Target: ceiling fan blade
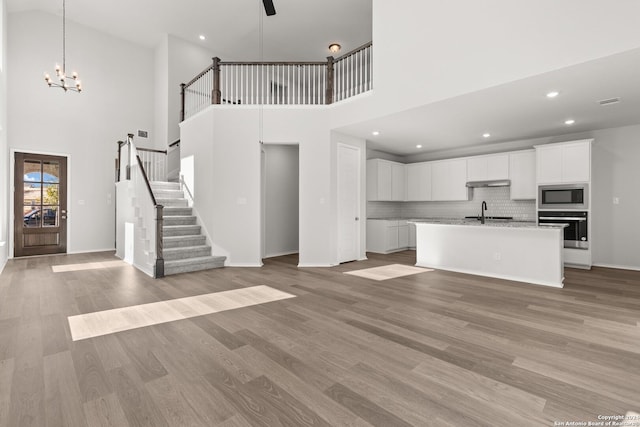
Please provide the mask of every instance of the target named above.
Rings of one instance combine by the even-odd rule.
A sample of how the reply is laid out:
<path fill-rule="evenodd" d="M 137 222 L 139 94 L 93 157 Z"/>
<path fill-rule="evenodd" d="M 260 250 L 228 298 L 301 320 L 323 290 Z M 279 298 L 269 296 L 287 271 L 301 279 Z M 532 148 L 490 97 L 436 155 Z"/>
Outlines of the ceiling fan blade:
<path fill-rule="evenodd" d="M 272 16 L 276 14 L 276 11 L 273 2 L 273 0 L 263 0 L 263 2 L 265 10 L 267 16 Z"/>

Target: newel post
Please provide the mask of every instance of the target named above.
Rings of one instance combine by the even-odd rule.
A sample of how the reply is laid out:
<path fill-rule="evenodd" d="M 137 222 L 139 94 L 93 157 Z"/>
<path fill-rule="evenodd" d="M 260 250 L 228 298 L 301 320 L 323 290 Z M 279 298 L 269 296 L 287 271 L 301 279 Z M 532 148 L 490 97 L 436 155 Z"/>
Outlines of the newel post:
<path fill-rule="evenodd" d="M 327 76 L 325 100 L 325 104 L 332 104 L 333 100 L 334 75 L 334 59 L 332 55 L 327 58 L 327 72 L 326 76 Z"/>
<path fill-rule="evenodd" d="M 221 104 L 220 76 L 220 58 L 214 56 L 212 68 L 213 72 L 213 80 L 211 102 L 213 104 Z"/>
<path fill-rule="evenodd" d="M 180 84 L 181 92 L 181 103 L 180 118 L 180 122 L 184 121 L 185 117 L 185 92 L 186 84 L 182 83 Z"/>

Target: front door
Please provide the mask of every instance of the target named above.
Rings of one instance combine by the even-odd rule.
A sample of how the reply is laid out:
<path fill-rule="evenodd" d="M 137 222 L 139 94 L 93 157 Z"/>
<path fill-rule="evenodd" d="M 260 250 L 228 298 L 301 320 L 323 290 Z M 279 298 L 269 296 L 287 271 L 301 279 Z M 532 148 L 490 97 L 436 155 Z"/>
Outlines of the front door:
<path fill-rule="evenodd" d="M 62 253 L 66 253 L 66 244 L 67 190 L 66 186 L 67 170 L 67 158 L 55 156 L 24 153 L 15 153 L 14 204 L 14 257 Z"/>

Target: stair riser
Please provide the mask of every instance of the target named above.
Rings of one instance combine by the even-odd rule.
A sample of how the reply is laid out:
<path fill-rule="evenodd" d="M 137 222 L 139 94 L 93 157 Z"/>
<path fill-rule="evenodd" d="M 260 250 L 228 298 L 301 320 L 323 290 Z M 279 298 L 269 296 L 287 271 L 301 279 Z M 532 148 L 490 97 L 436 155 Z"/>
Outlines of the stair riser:
<path fill-rule="evenodd" d="M 203 245 L 206 243 L 206 238 L 203 236 L 195 236 L 189 239 L 179 240 L 169 240 L 171 241 L 163 240 L 163 247 L 168 249 L 172 248 L 189 247 Z"/>
<path fill-rule="evenodd" d="M 196 217 L 182 218 L 178 217 L 164 216 L 163 220 L 164 220 L 164 226 L 186 225 L 195 225 L 196 223 Z"/>
<path fill-rule="evenodd" d="M 157 203 L 164 206 L 171 207 L 188 207 L 188 201 L 185 199 L 166 199 L 156 198 Z"/>
<path fill-rule="evenodd" d="M 165 276 L 168 275 L 191 272 L 224 267 L 224 261 L 211 261 L 213 262 L 201 263 L 195 263 L 190 265 L 186 265 L 177 267 L 165 267 Z"/>
<path fill-rule="evenodd" d="M 163 236 L 169 237 L 172 236 L 194 236 L 200 234 L 200 226 L 193 226 L 188 228 L 178 229 L 169 229 L 163 228 Z"/>
<path fill-rule="evenodd" d="M 153 190 L 154 195 L 156 198 L 167 199 L 183 199 L 184 197 L 184 192 L 179 190 Z"/>
<path fill-rule="evenodd" d="M 211 256 L 211 247 L 204 247 L 206 248 L 193 249 L 181 250 L 177 251 L 173 250 L 168 250 L 164 252 L 164 260 L 166 261 L 183 259 L 200 257 Z"/>
<path fill-rule="evenodd" d="M 184 207 L 171 207 L 165 206 L 163 210 L 163 216 L 165 217 L 176 216 L 191 216 L 192 214 L 192 208 Z"/>
<path fill-rule="evenodd" d="M 165 182 L 151 182 L 151 187 L 153 191 L 160 190 L 180 190 L 181 188 L 179 183 Z"/>

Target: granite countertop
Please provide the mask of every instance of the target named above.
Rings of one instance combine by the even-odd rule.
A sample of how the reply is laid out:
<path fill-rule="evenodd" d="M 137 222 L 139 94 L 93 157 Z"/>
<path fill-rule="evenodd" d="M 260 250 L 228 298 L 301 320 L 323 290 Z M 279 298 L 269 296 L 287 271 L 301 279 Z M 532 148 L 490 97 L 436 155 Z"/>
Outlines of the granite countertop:
<path fill-rule="evenodd" d="M 421 223 L 428 224 L 456 225 L 467 226 L 495 227 L 504 228 L 528 228 L 551 229 L 561 229 L 567 227 L 569 224 L 538 224 L 534 221 L 495 220 L 488 220 L 482 225 L 478 220 L 472 219 L 421 219 L 419 220 L 409 220 L 409 222 L 419 224 Z"/>

